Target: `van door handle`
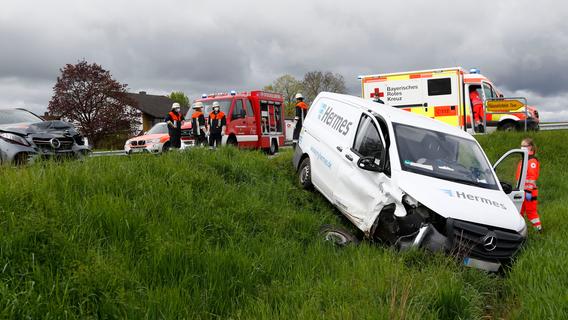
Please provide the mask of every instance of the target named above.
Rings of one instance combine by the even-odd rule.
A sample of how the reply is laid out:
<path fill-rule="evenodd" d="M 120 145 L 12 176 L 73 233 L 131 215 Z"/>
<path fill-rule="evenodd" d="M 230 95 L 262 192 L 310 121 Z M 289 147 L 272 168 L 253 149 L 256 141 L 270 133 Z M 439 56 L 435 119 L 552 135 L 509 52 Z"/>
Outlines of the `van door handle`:
<path fill-rule="evenodd" d="M 353 157 L 351 155 L 347 154 L 345 156 L 349 161 L 353 161 Z"/>
<path fill-rule="evenodd" d="M 520 195 L 515 195 L 513 198 L 516 200 L 522 199 L 522 196 Z"/>
<path fill-rule="evenodd" d="M 343 150 L 343 148 L 339 146 L 337 146 L 336 149 L 340 152 L 344 151 Z"/>

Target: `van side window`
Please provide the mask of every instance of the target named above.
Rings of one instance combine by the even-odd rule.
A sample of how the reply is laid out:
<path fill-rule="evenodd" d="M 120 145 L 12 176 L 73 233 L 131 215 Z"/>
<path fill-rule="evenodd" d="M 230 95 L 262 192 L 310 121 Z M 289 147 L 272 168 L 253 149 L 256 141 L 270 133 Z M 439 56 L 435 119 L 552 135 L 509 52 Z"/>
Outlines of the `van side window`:
<path fill-rule="evenodd" d="M 490 84 L 484 83 L 483 84 L 483 88 L 486 100 L 487 99 L 489 99 L 496 98 L 496 94 L 495 94 L 493 89 Z"/>
<path fill-rule="evenodd" d="M 370 156 L 376 158 L 381 158 L 381 154 L 384 148 L 383 144 L 380 137 L 378 130 L 372 120 L 367 116 L 363 114 L 354 143 L 353 147 L 353 151 L 361 156 L 366 157 Z"/>
<path fill-rule="evenodd" d="M 244 118 L 246 115 L 245 111 L 243 107 L 243 104 L 241 99 L 237 99 L 235 103 L 235 108 L 234 106 L 233 112 L 231 118 L 233 119 Z"/>
<path fill-rule="evenodd" d="M 429 96 L 448 95 L 452 93 L 451 88 L 451 79 L 449 78 L 444 78 L 440 79 L 431 79 L 427 81 L 428 93 Z"/>
<path fill-rule="evenodd" d="M 248 117 L 252 117 L 254 115 L 253 112 L 252 106 L 250 101 L 249 99 L 245 99 L 246 108 L 246 112 Z"/>

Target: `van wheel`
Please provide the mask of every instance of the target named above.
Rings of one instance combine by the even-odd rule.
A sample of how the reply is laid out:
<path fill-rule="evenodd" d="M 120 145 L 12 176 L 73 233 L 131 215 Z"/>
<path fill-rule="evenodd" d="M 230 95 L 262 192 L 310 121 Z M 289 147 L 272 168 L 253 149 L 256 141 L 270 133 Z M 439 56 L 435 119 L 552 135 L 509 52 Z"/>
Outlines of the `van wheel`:
<path fill-rule="evenodd" d="M 320 229 L 320 233 L 324 238 L 325 241 L 329 241 L 338 246 L 343 247 L 351 244 L 356 245 L 359 243 L 359 239 L 344 228 L 325 224 Z"/>
<path fill-rule="evenodd" d="M 301 163 L 298 170 L 299 183 L 304 189 L 309 190 L 313 189 L 313 185 L 311 179 L 311 167 L 310 160 L 307 156 Z"/>
<path fill-rule="evenodd" d="M 277 143 L 275 139 L 272 139 L 272 141 L 269 149 L 268 152 L 270 155 L 274 155 L 277 152 L 278 148 Z"/>
<path fill-rule="evenodd" d="M 517 128 L 516 123 L 515 123 L 511 121 L 508 121 L 504 123 L 500 125 L 499 124 L 498 130 L 503 131 L 513 131 L 517 130 Z"/>

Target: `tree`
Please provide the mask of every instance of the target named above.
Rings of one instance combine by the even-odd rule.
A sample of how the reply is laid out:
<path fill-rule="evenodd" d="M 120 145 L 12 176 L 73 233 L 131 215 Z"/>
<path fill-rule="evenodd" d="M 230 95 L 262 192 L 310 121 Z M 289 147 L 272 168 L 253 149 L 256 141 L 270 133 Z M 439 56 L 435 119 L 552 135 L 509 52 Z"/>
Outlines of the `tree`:
<path fill-rule="evenodd" d="M 347 93 L 344 77 L 338 73 L 334 74 L 331 72 L 312 71 L 305 74 L 302 84 L 304 92 L 305 100 L 309 103 L 311 103 L 319 93 L 323 91 L 339 93 Z"/>
<path fill-rule="evenodd" d="M 189 107 L 189 99 L 184 93 L 184 92 L 179 91 L 175 91 L 170 94 L 169 98 L 175 102 L 179 103 L 181 107 L 185 108 L 188 107 Z"/>
<path fill-rule="evenodd" d="M 121 84 L 112 78 L 110 72 L 105 70 L 99 65 L 82 60 L 75 65 L 67 64 L 61 71 L 54 88 L 54 93 L 49 103 L 48 110 L 49 114 L 70 122 L 74 123 L 83 134 L 88 137 L 95 147 L 99 145 L 103 138 L 123 133 L 133 134 L 140 124 L 139 120 L 140 116 L 139 111 L 135 109 L 136 102 L 128 97 L 125 84 Z"/>
<path fill-rule="evenodd" d="M 291 75 L 287 74 L 278 78 L 270 85 L 265 87 L 265 90 L 279 93 L 284 96 L 285 109 L 287 115 L 294 115 L 295 98 L 295 94 L 302 91 L 302 83 Z"/>

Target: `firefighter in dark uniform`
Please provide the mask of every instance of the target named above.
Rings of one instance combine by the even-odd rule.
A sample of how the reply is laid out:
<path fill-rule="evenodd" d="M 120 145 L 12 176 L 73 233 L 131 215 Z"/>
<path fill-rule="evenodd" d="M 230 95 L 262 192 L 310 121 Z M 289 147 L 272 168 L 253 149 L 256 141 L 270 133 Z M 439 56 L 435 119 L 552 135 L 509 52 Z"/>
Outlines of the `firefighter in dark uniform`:
<path fill-rule="evenodd" d="M 304 98 L 302 94 L 298 92 L 295 96 L 297 103 L 295 107 L 295 118 L 296 124 L 293 135 L 293 141 L 294 147 L 298 142 L 299 136 L 301 131 L 304 119 L 308 110 L 308 106 L 304 101 L 303 103 Z"/>
<path fill-rule="evenodd" d="M 220 106 L 218 102 L 214 101 L 212 105 L 213 111 L 209 115 L 209 144 L 210 148 L 215 148 L 221 146 L 222 136 L 224 135 L 226 127 L 226 118 L 224 113 L 220 110 Z"/>
<path fill-rule="evenodd" d="M 171 110 L 166 117 L 165 120 L 168 126 L 168 131 L 170 138 L 170 144 L 171 148 L 177 148 L 177 149 L 181 148 L 181 129 L 183 120 L 183 116 L 181 114 L 181 108 L 179 103 L 173 103 Z"/>
<path fill-rule="evenodd" d="M 192 129 L 195 141 L 196 146 L 206 145 L 207 140 L 206 135 L 206 122 L 205 117 L 202 111 L 203 106 L 202 102 L 197 102 L 191 107 L 195 110 L 192 115 Z"/>

